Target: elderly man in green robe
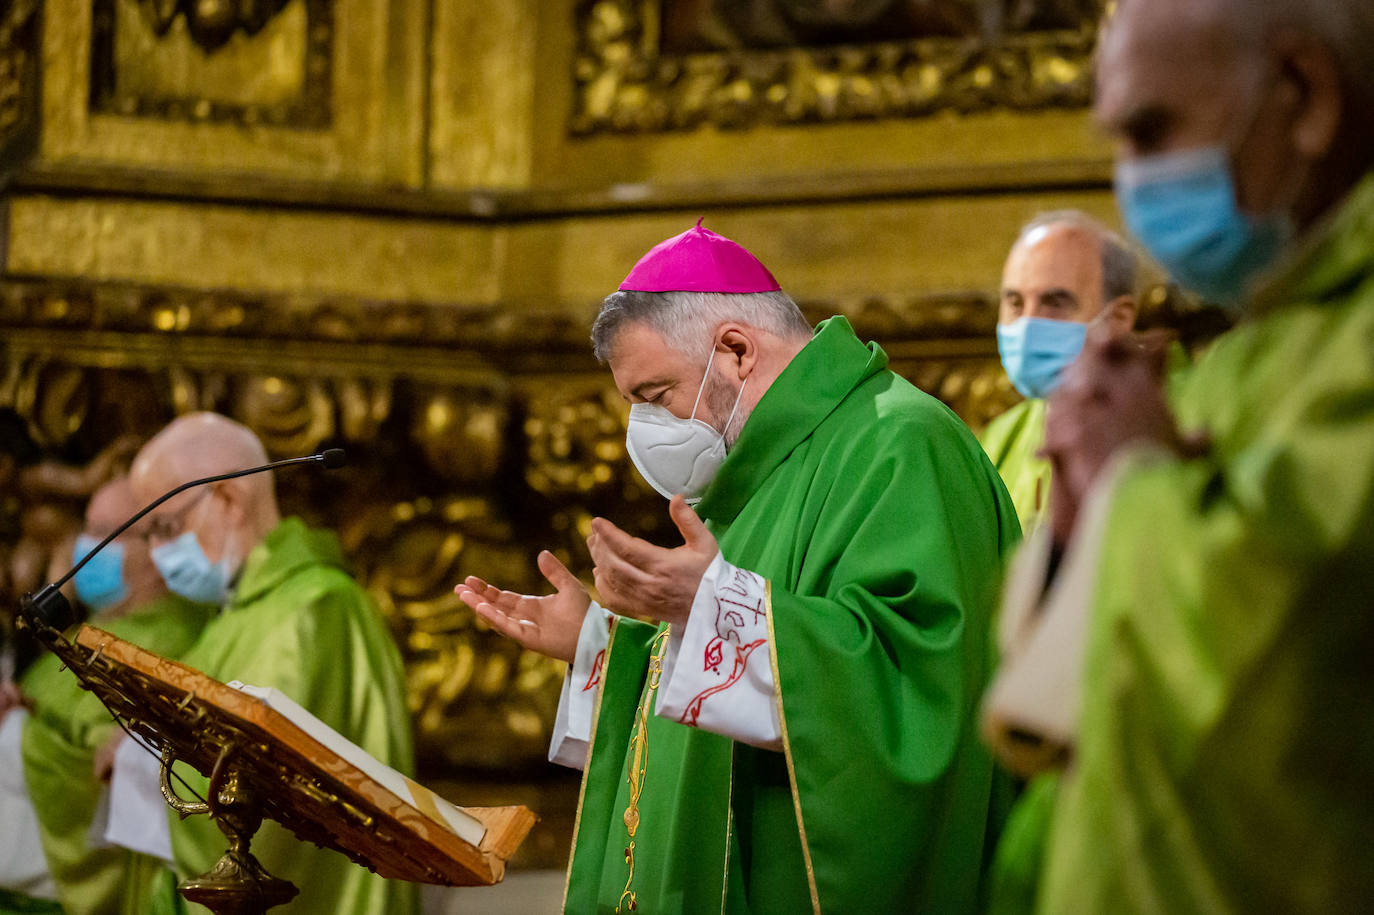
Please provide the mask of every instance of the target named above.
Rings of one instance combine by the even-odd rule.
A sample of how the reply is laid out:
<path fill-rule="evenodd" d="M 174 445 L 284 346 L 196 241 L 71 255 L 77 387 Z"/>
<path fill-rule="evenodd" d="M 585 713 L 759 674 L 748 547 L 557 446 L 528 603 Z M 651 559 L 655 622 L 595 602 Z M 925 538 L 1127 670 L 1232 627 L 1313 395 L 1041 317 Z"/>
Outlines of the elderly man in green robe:
<path fill-rule="evenodd" d="M 979 439 L 1004 481 L 1015 506 L 1024 534 L 1035 529 L 1049 500 L 1050 465 L 1039 453 L 1044 437 L 1046 400 L 1082 348 L 1089 328 L 1102 326 L 1114 334 L 1130 333 L 1136 321 L 1136 259 L 1123 240 L 1085 212 L 1065 210 L 1041 214 L 1024 226 L 1008 254 L 1001 282 L 997 334 L 1000 357 L 1009 378 L 1024 400 L 993 420 Z"/>
<path fill-rule="evenodd" d="M 539 562 L 557 592 L 541 599 L 502 591 L 471 577 L 457 591 L 484 618 L 525 645 L 571 661 L 552 756 L 586 769 L 565 901 L 566 912 L 969 912 L 976 907 L 983 864 L 999 817 L 993 766 L 973 733 L 977 702 L 989 671 L 988 619 L 1002 554 L 1020 535 L 1006 490 L 967 428 L 945 407 L 891 372 L 881 348 L 860 342 L 843 317 L 811 329 L 768 271 L 742 247 L 699 226 L 656 246 L 603 305 L 593 331 L 594 348 L 631 404 L 627 448 L 641 474 L 666 497 L 684 545 L 658 548 L 596 518 L 589 542 L 602 609 L 549 552 Z"/>
<path fill-rule="evenodd" d="M 102 796 L 98 756 L 117 726 L 108 711 L 53 655 L 44 655 L 29 668 L 20 683 L 29 711 L 22 725 L 20 770 L 35 814 L 36 836 L 60 906 L 54 909 L 74 915 L 145 911 L 149 899 L 165 888 L 171 875 L 160 861 L 105 843 L 92 834 Z M 74 581 L 77 599 L 91 611 L 89 623 L 164 656 L 178 657 L 193 644 L 209 617 L 209 609 L 168 592 L 150 557 L 145 522 L 123 533 L 80 571 Z M 81 558 L 138 509 L 128 479 L 121 477 L 96 490 L 87 508 L 83 533 L 75 541 L 73 563 Z M 25 842 L 32 836 L 10 833 L 10 841 Z M 0 899 L 0 911 L 7 910 L 7 903 Z"/>
<path fill-rule="evenodd" d="M 1374 257 L 1374 6 L 1366 0 L 1123 0 L 1103 37 L 1098 74 L 1097 117 L 1119 139 L 1118 195 L 1128 226 L 1179 281 L 1238 310 L 1241 322 L 1202 357 L 1171 410 L 1162 393 L 1159 352 L 1120 341 L 1092 340 L 1052 399 L 1046 443 L 1057 477 L 1050 509 L 1059 570 L 1045 591 L 1044 558 L 1029 557 L 1012 576 L 1012 602 L 1044 600 L 1031 649 L 1000 674 L 989 700 L 989 718 L 1009 761 L 1069 761 L 1056 811 L 1039 905 L 1040 912 L 1328 912 L 1364 910 L 1374 898 L 1373 682 L 1368 671 L 1374 647 Z"/>
<path fill-rule="evenodd" d="M 1039 524 L 1049 499 L 1052 475 L 1049 462 L 1040 454 L 1045 432 L 1046 400 L 1082 349 L 1089 330 L 1099 328 L 1112 335 L 1129 334 L 1136 320 L 1136 258 L 1120 237 L 1084 212 L 1067 210 L 1041 214 L 1024 226 L 1011 248 L 1002 274 L 997 335 L 1002 364 L 1016 389 L 1026 398 L 992 421 L 979 438 L 1009 490 L 1023 530 L 1028 536 Z M 989 881 L 989 914 L 1005 915 L 1032 910 L 1058 778 L 1057 772 L 1046 772 L 1031 781 L 1019 797 L 998 844 Z M 1019 620 L 1009 619 L 998 629 L 1002 657 L 1014 656 L 1018 650 Z"/>
<path fill-rule="evenodd" d="M 352 579 L 335 535 L 307 527 L 299 518 L 279 518 L 273 480 L 266 473 L 194 488 L 168 501 L 150 516 L 149 538 L 154 561 L 172 591 L 221 608 L 182 661 L 216 679 L 276 688 L 382 763 L 406 773 L 413 769 L 413 753 L 399 652 L 384 622 L 363 589 Z M 384 880 L 331 851 L 303 842 L 270 820 L 255 835 L 251 850 L 270 874 L 293 882 L 300 894 L 274 913 L 404 915 L 418 911 L 418 887 L 408 883 Z M 264 448 L 250 429 L 217 414 L 199 413 L 178 418 L 140 450 L 130 475 L 137 497 L 146 502 L 189 480 L 266 463 Z M 164 808 L 158 822 L 167 823 L 177 871 L 183 879 L 206 872 L 226 849 L 226 840 L 209 818 L 193 817 L 183 821 Z M 119 785 L 121 764 L 142 765 L 143 754 L 125 754 L 116 759 L 115 785 Z M 204 795 L 207 781 L 182 766 L 188 781 Z"/>

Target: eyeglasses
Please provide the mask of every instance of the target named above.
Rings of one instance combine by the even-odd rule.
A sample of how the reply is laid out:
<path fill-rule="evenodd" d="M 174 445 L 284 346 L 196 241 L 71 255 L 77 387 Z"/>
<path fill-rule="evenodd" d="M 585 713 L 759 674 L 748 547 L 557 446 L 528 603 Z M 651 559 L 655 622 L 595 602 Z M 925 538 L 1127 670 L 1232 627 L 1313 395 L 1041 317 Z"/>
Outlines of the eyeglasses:
<path fill-rule="evenodd" d="M 187 504 L 175 513 L 159 516 L 153 516 L 149 520 L 145 536 L 152 542 L 164 542 L 174 539 L 183 531 L 187 518 L 192 510 L 203 500 L 204 496 L 212 490 L 207 486 L 200 489 Z"/>

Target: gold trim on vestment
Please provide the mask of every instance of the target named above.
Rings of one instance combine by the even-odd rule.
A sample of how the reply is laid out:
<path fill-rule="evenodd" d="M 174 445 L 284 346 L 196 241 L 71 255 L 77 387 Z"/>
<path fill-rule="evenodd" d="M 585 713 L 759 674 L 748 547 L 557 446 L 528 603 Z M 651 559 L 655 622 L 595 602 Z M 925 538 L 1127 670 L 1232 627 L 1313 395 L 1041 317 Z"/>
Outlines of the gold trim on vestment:
<path fill-rule="evenodd" d="M 608 639 L 603 658 L 602 677 L 594 707 L 587 757 L 582 770 L 583 775 L 580 786 L 571 843 L 571 847 L 565 879 L 563 898 L 560 911 L 566 913 L 572 871 L 575 861 L 578 834 L 596 736 L 602 700 L 604 695 L 613 644 L 618 622 L 616 618 L 612 617 L 608 631 Z M 569 665 L 567 676 L 572 676 L 572 665 Z"/>
<path fill-rule="evenodd" d="M 727 826 L 725 838 L 721 904 L 720 915 L 725 915 L 728 897 L 728 886 L 731 842 L 733 831 L 733 783 L 735 752 L 734 742 L 731 742 L 729 785 L 727 795 Z"/>
<path fill-rule="evenodd" d="M 774 683 L 774 695 L 778 714 L 780 731 L 796 815 L 811 899 L 813 914 L 820 915 L 821 911 L 811 855 L 805 829 L 801 802 L 783 706 L 771 597 L 771 581 L 765 579 L 766 618 L 768 629 L 770 662 Z"/>
<path fill-rule="evenodd" d="M 617 903 L 615 913 L 622 915 L 622 905 L 628 902 L 628 910 L 637 909 L 637 893 L 632 889 L 635 866 L 636 836 L 639 820 L 638 804 L 647 778 L 648 748 L 647 734 L 652 706 L 655 700 L 662 673 L 662 661 L 672 627 L 666 626 L 653 638 L 648 668 L 648 677 L 635 713 L 635 723 L 630 742 L 627 775 L 630 796 L 623 817 L 627 832 L 627 845 L 623 856 L 628 869 L 625 887 Z"/>

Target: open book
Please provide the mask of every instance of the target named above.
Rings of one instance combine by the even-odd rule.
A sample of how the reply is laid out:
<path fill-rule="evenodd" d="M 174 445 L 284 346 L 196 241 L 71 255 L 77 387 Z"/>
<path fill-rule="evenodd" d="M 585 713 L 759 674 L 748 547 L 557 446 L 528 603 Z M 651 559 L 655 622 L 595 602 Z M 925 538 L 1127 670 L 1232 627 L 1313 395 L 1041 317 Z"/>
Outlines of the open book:
<path fill-rule="evenodd" d="M 365 774 L 402 802 L 409 804 L 468 843 L 479 847 L 486 833 L 486 827 L 476 818 L 397 771 L 385 765 L 345 738 L 277 689 L 251 686 L 235 680 L 226 685 L 255 698 L 284 717 L 326 748 Z"/>
<path fill-rule="evenodd" d="M 535 823 L 536 816 L 524 806 L 458 807 L 378 761 L 277 690 L 222 683 L 194 669 L 149 652 L 93 627 L 82 625 L 73 644 L 61 639 L 53 649 L 82 681 L 141 738 L 160 748 L 162 753 L 212 779 L 232 777 L 260 803 L 262 815 L 283 825 L 300 839 L 335 850 L 384 877 L 448 886 L 492 885 L 502 880 L 509 860 Z"/>

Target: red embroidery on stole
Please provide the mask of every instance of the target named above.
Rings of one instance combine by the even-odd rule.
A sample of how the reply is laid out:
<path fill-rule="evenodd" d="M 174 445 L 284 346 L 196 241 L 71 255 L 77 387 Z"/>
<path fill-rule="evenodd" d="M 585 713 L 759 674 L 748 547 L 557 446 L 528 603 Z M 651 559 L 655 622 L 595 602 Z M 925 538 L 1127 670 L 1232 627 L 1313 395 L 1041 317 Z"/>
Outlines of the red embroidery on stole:
<path fill-rule="evenodd" d="M 603 647 L 594 658 L 592 670 L 589 676 L 586 684 L 582 687 L 581 691 L 585 692 L 591 690 L 601 682 L 602 671 L 605 658 L 605 650 Z"/>

